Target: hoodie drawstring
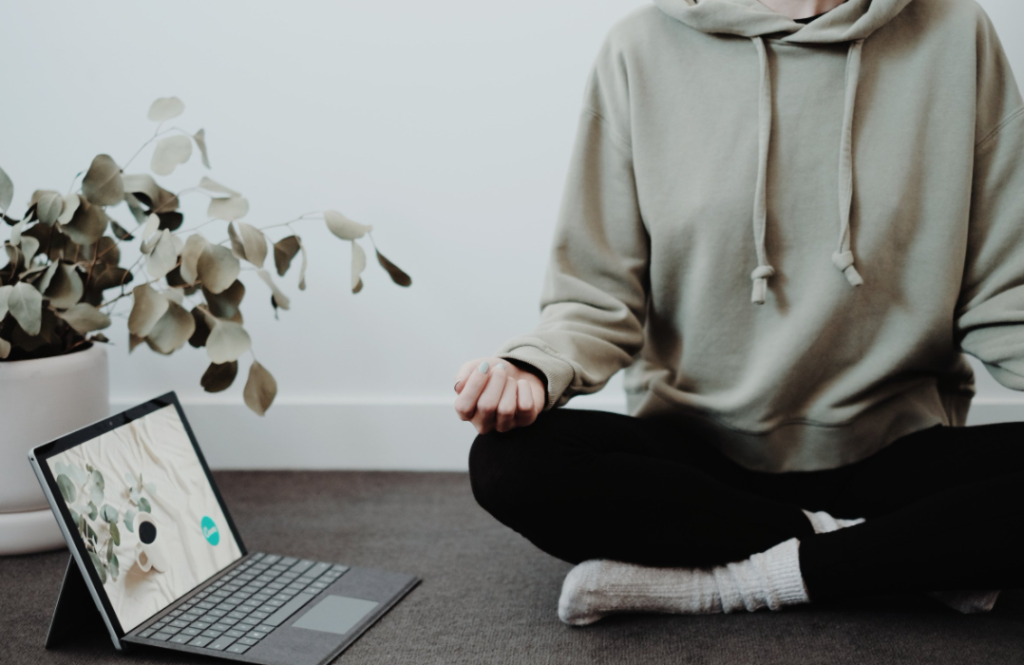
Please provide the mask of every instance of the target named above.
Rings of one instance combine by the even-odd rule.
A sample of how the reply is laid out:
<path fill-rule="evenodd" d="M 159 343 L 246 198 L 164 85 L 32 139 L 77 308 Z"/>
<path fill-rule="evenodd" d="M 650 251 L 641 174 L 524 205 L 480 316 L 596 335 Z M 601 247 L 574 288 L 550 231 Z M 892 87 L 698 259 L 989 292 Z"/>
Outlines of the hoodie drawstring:
<path fill-rule="evenodd" d="M 859 286 L 864 282 L 854 265 L 854 257 L 850 247 L 850 215 L 853 187 L 852 146 L 852 127 L 860 65 L 862 38 L 850 42 L 846 59 L 844 103 L 838 173 L 839 211 L 840 226 L 838 248 L 831 256 L 832 262 L 845 276 L 851 286 Z M 758 169 L 753 212 L 753 226 L 758 264 L 751 274 L 753 285 L 751 301 L 756 304 L 764 304 L 766 295 L 768 278 L 775 274 L 775 268 L 768 263 L 765 246 L 767 219 L 767 166 L 772 120 L 772 96 L 769 63 L 763 38 L 759 35 L 751 38 L 758 52 L 760 65 L 758 148 Z"/>

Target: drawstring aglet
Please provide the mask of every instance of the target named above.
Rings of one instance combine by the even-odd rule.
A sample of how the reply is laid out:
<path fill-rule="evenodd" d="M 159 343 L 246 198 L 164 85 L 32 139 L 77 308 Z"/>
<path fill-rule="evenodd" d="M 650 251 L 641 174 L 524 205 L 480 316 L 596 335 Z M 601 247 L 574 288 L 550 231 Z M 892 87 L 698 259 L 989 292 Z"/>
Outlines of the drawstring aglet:
<path fill-rule="evenodd" d="M 774 268 L 770 265 L 759 265 L 751 272 L 751 277 L 753 284 L 752 296 L 751 301 L 755 304 L 764 304 L 766 296 L 767 286 L 767 278 L 775 274 Z"/>
<path fill-rule="evenodd" d="M 837 251 L 832 254 L 832 263 L 843 273 L 850 285 L 855 287 L 863 284 L 863 279 L 854 266 L 854 260 L 852 252 L 848 251 L 841 252 Z"/>

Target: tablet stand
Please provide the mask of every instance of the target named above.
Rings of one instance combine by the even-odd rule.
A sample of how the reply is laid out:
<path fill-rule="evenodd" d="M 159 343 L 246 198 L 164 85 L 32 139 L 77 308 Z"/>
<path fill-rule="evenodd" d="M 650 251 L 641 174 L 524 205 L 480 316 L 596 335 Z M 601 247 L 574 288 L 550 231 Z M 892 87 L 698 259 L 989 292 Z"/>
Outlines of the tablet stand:
<path fill-rule="evenodd" d="M 104 635 L 108 633 L 105 625 L 74 558 L 70 556 L 46 638 L 45 647 L 50 650 L 77 637 L 98 632 Z"/>

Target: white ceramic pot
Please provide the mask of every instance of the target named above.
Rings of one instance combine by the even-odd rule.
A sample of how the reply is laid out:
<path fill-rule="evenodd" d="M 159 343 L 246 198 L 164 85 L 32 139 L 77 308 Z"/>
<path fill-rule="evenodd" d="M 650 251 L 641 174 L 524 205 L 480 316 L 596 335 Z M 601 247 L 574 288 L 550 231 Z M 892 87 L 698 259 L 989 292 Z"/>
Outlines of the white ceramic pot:
<path fill-rule="evenodd" d="M 0 555 L 20 554 L 57 549 L 66 545 L 27 458 L 30 448 L 109 416 L 109 379 L 105 345 L 96 343 L 89 348 L 62 356 L 0 363 Z"/>

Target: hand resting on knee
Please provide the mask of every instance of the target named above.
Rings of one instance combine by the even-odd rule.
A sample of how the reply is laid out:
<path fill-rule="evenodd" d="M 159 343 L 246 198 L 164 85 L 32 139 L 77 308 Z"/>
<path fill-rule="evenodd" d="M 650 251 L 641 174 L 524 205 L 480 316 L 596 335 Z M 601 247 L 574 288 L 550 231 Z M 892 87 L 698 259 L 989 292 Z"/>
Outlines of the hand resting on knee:
<path fill-rule="evenodd" d="M 471 421 L 481 435 L 494 430 L 505 432 L 517 427 L 524 427 L 534 422 L 546 403 L 546 388 L 542 380 L 532 373 L 521 369 L 498 357 L 485 357 L 468 361 L 462 365 L 456 376 L 455 390 L 458 394 L 455 403 L 455 410 L 461 419 Z"/>

